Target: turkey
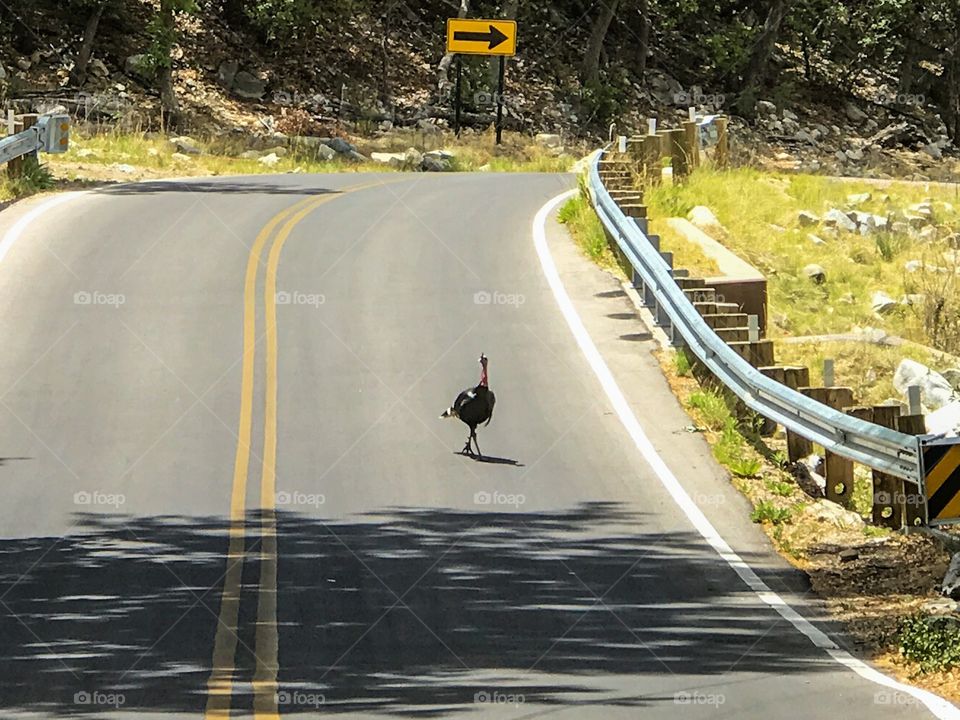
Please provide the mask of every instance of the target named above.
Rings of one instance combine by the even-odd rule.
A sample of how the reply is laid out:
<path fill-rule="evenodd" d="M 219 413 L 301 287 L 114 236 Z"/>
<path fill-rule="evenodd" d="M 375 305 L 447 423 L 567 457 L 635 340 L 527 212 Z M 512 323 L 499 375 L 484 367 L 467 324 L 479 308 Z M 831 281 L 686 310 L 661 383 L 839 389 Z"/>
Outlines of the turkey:
<path fill-rule="evenodd" d="M 479 361 L 481 368 L 480 382 L 476 387 L 465 390 L 459 394 L 452 406 L 442 413 L 441 418 L 458 418 L 470 428 L 470 434 L 460 454 L 466 454 L 473 455 L 471 442 L 476 445 L 477 457 L 483 458 L 477 441 L 476 430 L 477 426 L 483 423 L 489 424 L 492 418 L 496 397 L 489 387 L 488 372 L 488 360 L 486 356 L 481 354 Z"/>

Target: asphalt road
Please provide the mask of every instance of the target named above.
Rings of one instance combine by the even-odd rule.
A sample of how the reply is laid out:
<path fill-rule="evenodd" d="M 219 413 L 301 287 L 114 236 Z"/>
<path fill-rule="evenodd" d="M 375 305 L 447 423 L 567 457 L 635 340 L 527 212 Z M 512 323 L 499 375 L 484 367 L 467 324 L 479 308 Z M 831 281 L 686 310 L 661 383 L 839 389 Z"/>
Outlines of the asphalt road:
<path fill-rule="evenodd" d="M 636 450 L 577 345 L 544 278 L 531 235 L 532 218 L 546 201 L 573 185 L 570 176 L 482 175 L 287 176 L 139 184 L 95 191 L 44 212 L 24 226 L 0 263 L 0 689 L 2 717 L 190 718 L 240 716 L 654 718 L 932 717 L 913 697 L 864 680 L 829 657 L 757 597 L 701 537 Z M 773 552 L 677 407 L 650 355 L 652 344 L 613 280 L 582 259 L 550 222 L 550 246 L 573 301 L 655 447 L 727 541 L 773 589 L 844 644 L 797 574 Z M 478 435 L 487 463 L 460 456 L 467 428 L 437 418 L 461 389 L 477 383 L 479 353 L 488 354 L 497 415 Z M 2 234 L 36 206 L 32 202 L 0 214 Z"/>

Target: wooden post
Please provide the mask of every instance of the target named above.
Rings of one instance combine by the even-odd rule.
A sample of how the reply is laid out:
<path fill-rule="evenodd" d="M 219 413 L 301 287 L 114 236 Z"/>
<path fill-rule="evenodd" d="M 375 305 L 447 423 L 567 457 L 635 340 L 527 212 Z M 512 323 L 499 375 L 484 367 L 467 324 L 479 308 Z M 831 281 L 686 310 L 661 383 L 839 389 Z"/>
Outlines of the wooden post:
<path fill-rule="evenodd" d="M 7 164 L 7 174 L 9 178 L 19 178 L 23 176 L 23 171 L 26 163 L 27 155 L 11 159 Z M 27 128 L 33 126 L 36 122 L 37 115 L 24 115 L 14 121 L 12 135 L 21 132 Z M 29 118 L 33 118 L 32 122 Z"/>
<path fill-rule="evenodd" d="M 920 490 L 916 485 L 900 480 L 899 482 L 904 494 L 904 519 L 907 527 L 916 527 L 926 523 L 925 500 Z M 925 420 L 922 414 L 900 415 L 897 421 L 897 429 L 901 432 L 911 435 L 921 435 L 926 433 Z"/>
<path fill-rule="evenodd" d="M 835 363 L 833 359 L 828 358 L 823 360 L 823 383 L 824 387 L 831 387 L 834 385 L 835 373 Z"/>
<path fill-rule="evenodd" d="M 787 429 L 787 438 L 788 458 L 790 462 L 796 462 L 809 455 L 814 451 L 812 442 Z M 784 384 L 794 390 L 809 386 L 809 369 L 805 367 L 784 367 Z"/>
<path fill-rule="evenodd" d="M 645 184 L 652 186 L 656 186 L 660 184 L 662 180 L 662 170 L 661 153 L 662 145 L 661 138 L 655 134 L 645 136 L 643 146 L 643 175 Z"/>
<path fill-rule="evenodd" d="M 700 166 L 700 151 L 699 126 L 695 120 L 683 124 L 683 128 L 685 133 L 685 145 L 687 152 L 688 161 L 690 170 L 694 170 Z"/>
<path fill-rule="evenodd" d="M 872 520 L 875 525 L 882 526 L 897 530 L 903 527 L 904 519 L 904 512 L 903 481 L 896 477 L 879 471 L 873 470 L 873 489 Z M 899 406 L 875 406 L 873 410 L 874 416 L 873 423 L 892 429 L 896 429 L 900 410 Z"/>
<path fill-rule="evenodd" d="M 729 151 L 728 128 L 728 118 L 724 117 L 719 117 L 715 119 L 718 135 L 718 140 L 715 152 L 715 163 L 718 169 L 728 169 L 730 164 Z"/>
<path fill-rule="evenodd" d="M 690 161 L 686 147 L 686 134 L 683 128 L 667 131 L 668 141 L 670 145 L 670 153 L 672 160 L 672 173 L 674 185 L 684 184 L 690 172 Z"/>
<path fill-rule="evenodd" d="M 824 469 L 826 483 L 825 492 L 826 498 L 845 507 L 849 507 L 853 493 L 853 470 L 851 462 L 829 450 L 825 450 Z M 802 388 L 803 394 L 834 409 L 840 410 L 853 404 L 853 388 L 839 387 L 823 387 L 821 388 Z"/>

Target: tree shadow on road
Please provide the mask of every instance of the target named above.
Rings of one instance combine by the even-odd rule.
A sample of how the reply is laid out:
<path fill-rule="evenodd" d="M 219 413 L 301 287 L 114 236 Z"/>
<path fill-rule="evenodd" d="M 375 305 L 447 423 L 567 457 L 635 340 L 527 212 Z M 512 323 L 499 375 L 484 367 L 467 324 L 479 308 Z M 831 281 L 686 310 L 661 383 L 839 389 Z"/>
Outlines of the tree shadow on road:
<path fill-rule="evenodd" d="M 381 513 L 335 520 L 304 513 L 277 513 L 278 566 L 279 688 L 292 700 L 280 709 L 284 715 L 318 711 L 304 699 L 324 697 L 322 712 L 383 713 L 410 717 L 444 715 L 472 709 L 477 692 L 523 693 L 527 703 L 576 704 L 596 700 L 599 687 L 641 674 L 663 676 L 662 694 L 684 675 L 721 683 L 732 671 L 777 674 L 837 670 L 831 662 L 757 599 L 696 534 L 662 530 L 654 518 L 628 513 L 616 504 L 590 504 L 557 512 L 463 512 L 433 509 L 386 509 Z M 79 692 L 123 693 L 125 713 L 203 712 L 222 592 L 229 524 L 223 518 L 129 517 L 82 515 L 78 533 L 67 537 L 0 541 L 0 700 L 9 718 L 29 709 L 53 718 L 103 713 L 104 709 L 76 701 Z M 250 710 L 249 683 L 255 667 L 260 518 L 253 515 L 248 521 L 236 660 L 235 709 Z M 636 696 L 635 688 L 608 703 L 639 707 L 654 700 Z M 791 571 L 769 569 L 764 577 L 776 587 L 777 576 Z"/>

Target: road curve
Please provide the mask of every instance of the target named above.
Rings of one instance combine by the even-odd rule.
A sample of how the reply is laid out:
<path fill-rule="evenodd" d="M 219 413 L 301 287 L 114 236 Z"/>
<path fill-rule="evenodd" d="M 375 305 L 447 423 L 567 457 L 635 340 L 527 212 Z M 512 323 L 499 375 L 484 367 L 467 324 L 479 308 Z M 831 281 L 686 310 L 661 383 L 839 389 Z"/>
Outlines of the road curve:
<path fill-rule="evenodd" d="M 36 204 L 17 206 L 0 217 L 8 242 L 0 266 L 0 480 L 0 706 L 4 717 L 214 718 L 219 717 L 587 717 L 886 718 L 934 717 L 915 697 L 869 682 L 833 660 L 754 594 L 700 535 L 637 451 L 572 336 L 543 275 L 530 226 L 542 205 L 574 183 L 560 175 L 291 175 L 148 183 L 99 189 L 27 217 Z M 655 447 L 734 550 L 773 588 L 843 646 L 844 642 L 791 567 L 775 556 L 699 440 L 681 431 L 687 423 L 649 355 L 650 342 L 609 277 L 581 259 L 550 222 L 549 243 L 570 296 Z M 477 382 L 479 353 L 487 354 L 498 407 L 492 423 L 478 432 L 486 463 L 458 455 L 467 428 L 438 418 L 460 390 Z"/>

